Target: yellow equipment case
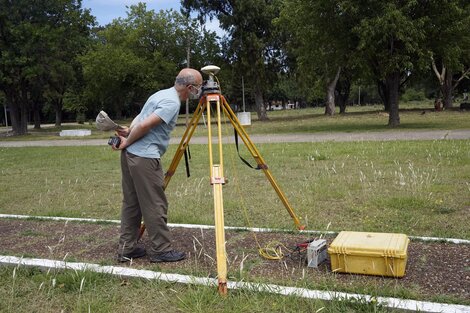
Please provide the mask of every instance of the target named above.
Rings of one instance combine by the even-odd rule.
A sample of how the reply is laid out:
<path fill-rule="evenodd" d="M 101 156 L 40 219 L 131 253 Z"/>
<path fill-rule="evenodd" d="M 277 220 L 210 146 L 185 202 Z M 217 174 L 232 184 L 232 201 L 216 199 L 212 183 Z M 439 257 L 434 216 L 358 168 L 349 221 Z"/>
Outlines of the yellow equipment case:
<path fill-rule="evenodd" d="M 404 277 L 407 258 L 407 252 L 409 241 L 407 236 L 403 234 L 383 233 L 341 231 L 328 248 L 328 252 L 331 262 L 331 270 L 335 272 L 354 273 L 361 274 L 400 277 Z"/>

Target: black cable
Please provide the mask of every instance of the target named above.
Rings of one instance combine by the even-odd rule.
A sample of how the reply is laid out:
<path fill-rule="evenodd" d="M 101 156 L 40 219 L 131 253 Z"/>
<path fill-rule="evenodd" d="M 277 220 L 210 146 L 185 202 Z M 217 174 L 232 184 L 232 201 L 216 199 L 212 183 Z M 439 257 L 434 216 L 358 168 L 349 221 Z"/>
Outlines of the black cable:
<path fill-rule="evenodd" d="M 191 158 L 190 154 L 189 145 L 188 145 L 185 150 L 184 153 L 185 161 L 186 173 L 188 178 L 190 177 L 190 173 L 189 160 Z"/>
<path fill-rule="evenodd" d="M 238 141 L 238 134 L 236 128 L 234 128 L 235 143 L 238 155 L 241 160 L 249 167 L 256 170 L 260 170 L 261 168 L 260 169 L 259 165 L 256 167 L 253 166 L 240 155 Z"/>

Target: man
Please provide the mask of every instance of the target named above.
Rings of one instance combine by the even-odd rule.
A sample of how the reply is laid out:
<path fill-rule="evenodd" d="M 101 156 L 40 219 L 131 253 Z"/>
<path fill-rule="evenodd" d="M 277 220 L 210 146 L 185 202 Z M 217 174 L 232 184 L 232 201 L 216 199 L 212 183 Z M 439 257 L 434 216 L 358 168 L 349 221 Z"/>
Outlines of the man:
<path fill-rule="evenodd" d="M 159 91 L 151 96 L 147 101 L 139 114 L 130 127 L 117 131 L 121 141 L 118 147 L 112 146 L 116 150 L 122 150 L 121 159 L 123 201 L 121 213 L 121 225 L 118 255 L 118 261 L 123 262 L 149 255 L 150 262 L 170 262 L 179 261 L 185 258 L 185 253 L 177 251 L 172 249 L 170 232 L 167 223 L 167 213 L 168 205 L 164 190 L 164 178 L 160 160 L 168 146 L 171 132 L 175 127 L 181 103 L 189 98 L 198 99 L 201 93 L 202 85 L 202 75 L 196 70 L 187 68 L 180 71 L 173 87 Z M 151 242 L 151 247 L 147 250 L 137 245 L 142 217 Z"/>

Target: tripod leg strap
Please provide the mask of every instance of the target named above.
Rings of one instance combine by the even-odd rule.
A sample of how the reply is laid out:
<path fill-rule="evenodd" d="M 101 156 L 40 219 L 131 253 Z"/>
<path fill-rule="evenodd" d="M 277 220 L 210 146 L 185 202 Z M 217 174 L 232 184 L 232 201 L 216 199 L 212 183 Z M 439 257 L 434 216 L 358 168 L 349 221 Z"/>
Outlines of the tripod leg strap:
<path fill-rule="evenodd" d="M 189 160 L 191 157 L 190 155 L 189 144 L 184 151 L 185 162 L 186 172 L 188 178 L 190 177 L 190 173 Z"/>
<path fill-rule="evenodd" d="M 234 128 L 234 131 L 235 143 L 238 155 L 242 162 L 246 164 L 249 167 L 253 169 L 258 170 L 262 168 L 259 165 L 256 167 L 253 166 L 246 160 L 240 155 L 238 141 L 238 134 L 236 128 Z"/>

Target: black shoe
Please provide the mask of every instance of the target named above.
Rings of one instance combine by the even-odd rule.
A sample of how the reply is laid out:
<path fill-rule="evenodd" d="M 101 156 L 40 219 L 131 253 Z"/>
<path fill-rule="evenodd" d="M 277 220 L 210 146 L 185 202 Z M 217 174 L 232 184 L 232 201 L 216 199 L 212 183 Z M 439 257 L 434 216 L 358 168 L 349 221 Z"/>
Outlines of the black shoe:
<path fill-rule="evenodd" d="M 125 254 L 118 254 L 117 258 L 118 262 L 126 262 L 132 260 L 130 259 L 134 259 L 142 257 L 146 255 L 146 251 L 145 249 L 141 247 L 136 247 L 132 252 Z"/>
<path fill-rule="evenodd" d="M 181 252 L 174 250 L 166 252 L 155 254 L 149 258 L 151 263 L 162 262 L 174 262 L 179 261 L 185 259 L 186 256 L 184 252 Z"/>

